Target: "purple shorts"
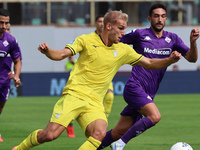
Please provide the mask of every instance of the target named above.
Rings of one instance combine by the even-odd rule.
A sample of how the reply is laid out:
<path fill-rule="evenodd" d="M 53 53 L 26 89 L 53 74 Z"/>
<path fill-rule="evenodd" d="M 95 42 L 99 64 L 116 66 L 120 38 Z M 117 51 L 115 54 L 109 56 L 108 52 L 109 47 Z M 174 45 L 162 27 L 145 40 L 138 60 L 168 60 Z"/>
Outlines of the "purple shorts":
<path fill-rule="evenodd" d="M 6 102 L 7 101 L 10 89 L 10 86 L 6 86 L 0 85 L 0 101 L 2 101 Z"/>
<path fill-rule="evenodd" d="M 127 103 L 128 104 L 121 113 L 121 115 L 127 116 L 131 116 L 135 119 L 133 120 L 137 120 L 143 116 L 139 113 L 138 112 L 140 109 L 142 107 L 149 103 L 154 103 L 153 99 L 148 95 L 142 87 L 137 84 L 132 83 L 130 84 L 126 84 L 123 95 L 124 99 Z"/>

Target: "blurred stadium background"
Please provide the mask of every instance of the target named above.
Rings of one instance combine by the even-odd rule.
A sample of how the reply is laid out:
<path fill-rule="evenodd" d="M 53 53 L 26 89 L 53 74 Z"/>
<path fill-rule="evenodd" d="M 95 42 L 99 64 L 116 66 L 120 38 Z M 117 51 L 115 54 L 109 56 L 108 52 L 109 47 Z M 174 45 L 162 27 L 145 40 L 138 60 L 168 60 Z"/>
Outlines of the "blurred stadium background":
<path fill-rule="evenodd" d="M 11 14 L 11 34 L 15 36 L 19 43 L 21 48 L 23 59 L 22 73 L 21 76 L 22 83 L 21 87 L 17 89 L 13 86 L 12 87 L 10 97 L 23 96 L 59 96 L 67 80 L 68 74 L 64 73 L 65 60 L 59 62 L 50 60 L 40 53 L 37 49 L 38 45 L 44 42 L 47 42 L 51 48 L 61 49 L 79 35 L 83 34 L 87 34 L 95 30 L 94 23 L 96 16 L 104 14 L 108 11 L 113 10 L 121 10 L 129 15 L 129 19 L 127 31 L 138 28 L 150 27 L 147 19 L 148 13 L 148 8 L 156 1 L 142 0 L 82 0 L 29 0 L 0 0 L 0 7 L 8 9 Z M 199 11 L 200 9 L 200 0 L 161 0 L 168 5 L 168 12 L 167 14 L 168 20 L 166 24 L 165 30 L 178 34 L 189 47 L 189 37 L 191 29 L 196 26 L 199 27 L 200 19 Z M 184 58 L 177 63 L 180 72 L 172 72 L 172 66 L 170 66 L 158 93 L 199 93 L 199 74 L 196 67 L 200 64 L 199 60 L 195 63 L 188 63 Z M 123 65 L 120 69 L 114 80 L 114 89 L 116 95 L 122 95 L 124 84 L 130 75 L 131 66 L 127 65 Z M 198 47 L 200 47 L 200 42 L 197 41 Z M 184 85 L 192 85 L 189 88 Z M 173 83 L 174 88 L 170 88 Z M 175 82 L 182 83 L 180 84 L 175 84 Z"/>

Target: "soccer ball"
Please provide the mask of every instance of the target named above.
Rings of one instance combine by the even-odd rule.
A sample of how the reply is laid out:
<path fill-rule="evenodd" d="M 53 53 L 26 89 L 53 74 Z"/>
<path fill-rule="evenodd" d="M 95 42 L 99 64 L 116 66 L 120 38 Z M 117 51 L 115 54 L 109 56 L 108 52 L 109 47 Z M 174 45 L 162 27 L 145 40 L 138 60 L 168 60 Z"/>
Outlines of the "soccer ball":
<path fill-rule="evenodd" d="M 193 150 L 193 148 L 188 144 L 184 142 L 179 142 L 175 144 L 169 149 L 172 150 Z"/>

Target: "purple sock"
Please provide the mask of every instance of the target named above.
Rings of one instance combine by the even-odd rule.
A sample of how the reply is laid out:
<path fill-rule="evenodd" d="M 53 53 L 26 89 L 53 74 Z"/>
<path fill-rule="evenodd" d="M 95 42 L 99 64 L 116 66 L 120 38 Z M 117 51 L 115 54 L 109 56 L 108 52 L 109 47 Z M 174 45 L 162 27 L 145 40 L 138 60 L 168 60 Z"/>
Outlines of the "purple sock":
<path fill-rule="evenodd" d="M 133 138 L 137 136 L 145 131 L 151 127 L 155 125 L 148 117 L 144 117 L 146 118 L 143 118 L 139 120 L 125 133 L 121 138 L 124 143 L 128 143 L 128 141 L 129 141 Z"/>
<path fill-rule="evenodd" d="M 108 131 L 107 131 L 106 135 L 103 140 L 101 144 L 97 149 L 98 150 L 102 149 L 108 146 L 115 141 L 112 136 L 111 133 L 112 130 Z"/>

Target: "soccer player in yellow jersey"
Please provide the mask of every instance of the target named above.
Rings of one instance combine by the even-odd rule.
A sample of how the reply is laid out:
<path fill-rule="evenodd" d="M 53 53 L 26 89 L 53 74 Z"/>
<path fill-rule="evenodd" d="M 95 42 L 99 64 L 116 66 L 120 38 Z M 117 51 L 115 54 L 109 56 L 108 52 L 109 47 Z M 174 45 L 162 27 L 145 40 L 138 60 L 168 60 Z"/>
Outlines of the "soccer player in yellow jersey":
<path fill-rule="evenodd" d="M 15 150 L 27 150 L 45 142 L 51 141 L 59 137 L 71 121 L 76 119 L 81 127 L 88 140 L 79 147 L 79 150 L 95 150 L 98 148 L 106 133 L 107 127 L 107 119 L 104 112 L 103 99 L 114 76 L 123 64 L 138 65 L 148 69 L 162 69 L 176 62 L 181 58 L 181 54 L 175 51 L 168 57 L 164 59 L 151 59 L 143 56 L 135 52 L 129 45 L 119 42 L 121 37 L 125 34 L 125 30 L 127 26 L 128 15 L 119 11 L 110 11 L 104 17 L 104 30 L 99 36 L 87 35 L 82 35 L 77 38 L 71 43 L 61 50 L 50 49 L 47 43 L 39 44 L 38 50 L 52 60 L 62 60 L 79 52 L 79 57 L 71 73 L 67 83 L 64 89 L 61 97 L 55 105 L 50 121 L 45 129 L 39 129 L 30 134 L 24 141 L 12 149 Z"/>
<path fill-rule="evenodd" d="M 103 103 L 105 111 L 106 116 L 108 117 L 111 111 L 112 106 L 114 97 L 113 88 L 113 86 L 112 81 L 109 86 L 108 90 L 105 95 Z M 102 15 L 98 16 L 97 16 L 95 20 L 95 24 L 96 30 L 90 34 L 93 34 L 91 35 L 97 36 L 101 34 L 103 30 L 103 20 L 104 16 L 100 16 Z M 70 137 L 75 137 L 74 129 L 73 125 L 73 121 L 67 126 L 66 131 L 67 129 L 67 136 Z M 71 56 L 67 58 L 73 57 Z"/>

